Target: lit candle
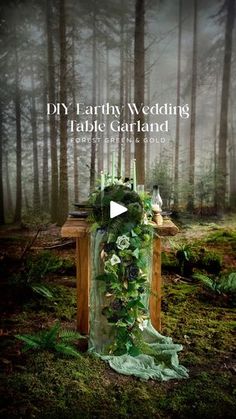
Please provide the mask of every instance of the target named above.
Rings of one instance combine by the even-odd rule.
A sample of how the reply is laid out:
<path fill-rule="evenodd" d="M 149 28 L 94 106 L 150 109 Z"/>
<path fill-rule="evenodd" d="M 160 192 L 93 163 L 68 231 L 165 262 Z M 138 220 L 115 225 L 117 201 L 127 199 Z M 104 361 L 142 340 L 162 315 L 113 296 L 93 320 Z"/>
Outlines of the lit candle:
<path fill-rule="evenodd" d="M 137 185 L 136 172 L 136 161 L 134 158 L 133 163 L 133 189 L 136 193 L 137 189 Z"/>
<path fill-rule="evenodd" d="M 114 184 L 115 176 L 115 154 L 113 150 L 112 155 L 112 184 Z"/>
<path fill-rule="evenodd" d="M 104 175 L 103 171 L 101 171 L 101 186 L 100 184 L 101 188 L 101 191 L 103 191 L 105 186 L 105 173 Z"/>

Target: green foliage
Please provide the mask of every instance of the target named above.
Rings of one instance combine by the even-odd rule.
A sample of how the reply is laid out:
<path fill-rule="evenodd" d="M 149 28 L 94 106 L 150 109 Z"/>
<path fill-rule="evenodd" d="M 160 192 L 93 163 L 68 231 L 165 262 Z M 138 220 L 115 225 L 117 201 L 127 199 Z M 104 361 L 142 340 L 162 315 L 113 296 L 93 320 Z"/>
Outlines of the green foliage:
<path fill-rule="evenodd" d="M 9 410 L 14 417 L 30 417 L 34 415 L 39 418 L 58 418 L 95 417 L 105 416 L 141 417 L 158 416 L 162 418 L 169 417 L 190 417 L 194 407 L 194 417 L 198 418 L 215 417 L 234 417 L 235 407 L 235 395 L 233 391 L 233 373 L 231 369 L 233 353 L 234 337 L 232 333 L 234 314 L 232 310 L 223 310 L 211 305 L 207 305 L 197 298 L 198 292 L 196 286 L 179 283 L 165 286 L 166 295 L 164 300 L 169 303 L 169 309 L 163 317 L 163 323 L 164 333 L 168 333 L 184 343 L 185 349 L 184 361 L 188 364 L 191 372 L 189 380 L 183 380 L 176 385 L 176 380 L 170 383 L 146 382 L 129 378 L 117 379 L 117 374 L 111 374 L 106 365 L 99 360 L 87 354 L 82 354 L 80 358 L 56 357 L 50 352 L 46 351 L 29 353 L 25 359 L 26 364 L 19 369 L 15 368 L 1 379 L 2 401 L 2 417 L 9 417 Z M 187 335 L 190 343 L 186 344 L 182 335 Z M 137 336 L 135 336 L 136 346 L 142 345 Z M 21 396 L 24 388 L 24 397 Z"/>
<path fill-rule="evenodd" d="M 183 275 L 187 276 L 192 275 L 194 269 L 201 269 L 209 273 L 213 273 L 217 274 L 220 272 L 222 265 L 222 259 L 219 254 L 213 251 L 208 250 L 201 246 L 201 247 L 188 243 L 179 243 L 181 244 L 175 245 L 176 251 L 175 255 L 178 262 L 179 272 Z"/>
<path fill-rule="evenodd" d="M 60 323 L 58 322 L 49 329 L 50 330 L 42 331 L 34 335 L 16 335 L 16 338 L 24 342 L 23 352 L 30 350 L 35 350 L 40 351 L 44 350 L 57 352 L 63 355 L 70 356 L 79 357 L 80 355 L 79 353 L 70 343 L 75 341 L 81 338 L 81 336 L 78 332 L 72 331 L 60 330 Z"/>
<path fill-rule="evenodd" d="M 21 269 L 9 278 L 9 285 L 13 286 L 21 291 L 21 295 L 24 291 L 28 296 L 37 295 L 46 299 L 55 299 L 55 296 L 53 292 L 52 287 L 41 283 L 46 275 L 50 273 L 59 272 L 71 267 L 70 261 L 64 260 L 49 251 L 44 251 L 39 254 L 35 255 L 30 255 L 23 264 L 20 268 Z"/>
<path fill-rule="evenodd" d="M 197 284 L 167 282 L 164 287 L 163 308 L 165 312 L 162 318 L 163 333 L 184 344 L 184 364 L 190 368 L 190 376 L 188 380 L 174 381 L 168 383 L 146 382 L 128 377 L 122 377 L 110 372 L 105 363 L 88 354 L 81 354 L 80 358 L 55 356 L 51 351 L 30 351 L 23 357 L 17 357 L 15 367 L 6 373 L 1 373 L 0 387 L 1 397 L 1 414 L 3 418 L 18 417 L 27 418 L 35 416 L 39 419 L 64 419 L 86 417 L 135 417 L 186 418 L 190 417 L 199 418 L 231 418 L 235 416 L 236 405 L 234 379 L 234 366 L 235 338 L 232 332 L 235 328 L 235 315 L 232 309 L 219 307 L 211 302 L 199 298 L 199 288 Z M 140 347 L 143 353 L 147 353 L 135 330 L 133 334 L 136 347 Z M 30 310 L 26 318 L 28 327 L 33 317 Z M 22 326 L 18 321 L 18 328 Z"/>
<path fill-rule="evenodd" d="M 162 251 L 161 258 L 162 270 L 165 271 L 177 271 L 179 266 L 178 261 L 174 253 L 172 252 L 167 253 L 169 252 Z"/>
<path fill-rule="evenodd" d="M 116 224 L 118 219 L 110 219 L 110 201 L 120 202 L 121 203 L 128 208 L 127 212 L 119 216 L 119 222 L 124 223 L 131 221 L 135 223 L 140 222 L 143 214 L 143 205 L 141 200 L 139 196 L 136 192 L 130 190 L 130 188 L 122 185 L 113 185 L 105 188 L 102 192 L 98 191 L 93 194 L 91 200 L 93 204 L 93 218 L 101 227 L 108 226 L 112 228 L 113 225 Z"/>
<path fill-rule="evenodd" d="M 194 278 L 195 278 L 201 281 L 201 282 L 207 290 L 209 290 L 214 293 L 219 294 L 236 294 L 236 272 L 233 272 L 227 275 L 222 275 L 220 278 L 216 279 L 210 277 L 203 274 L 199 273 L 194 274 Z"/>
<path fill-rule="evenodd" d="M 31 289 L 38 294 L 43 297 L 48 298 L 46 299 L 51 299 L 53 298 L 53 294 L 50 289 L 46 286 L 41 284 L 34 284 L 36 285 L 31 285 Z"/>
<path fill-rule="evenodd" d="M 64 261 L 54 254 L 49 251 L 44 251 L 39 254 L 28 258 L 26 262 L 25 268 L 26 278 L 27 276 L 26 282 L 30 282 L 39 280 L 45 277 L 48 273 L 57 271 L 63 267 Z"/>
<path fill-rule="evenodd" d="M 27 228 L 39 228 L 43 229 L 47 227 L 50 223 L 50 216 L 49 214 L 42 211 L 38 212 L 39 213 L 36 212 L 32 209 L 28 209 L 27 212 L 23 213 L 22 220 L 22 226 L 23 226 Z"/>
<path fill-rule="evenodd" d="M 206 250 L 205 248 L 201 248 L 199 252 L 197 261 L 196 266 L 199 268 L 204 270 L 209 273 L 219 274 L 220 271 L 222 267 L 222 259 L 219 254 L 213 251 Z"/>
<path fill-rule="evenodd" d="M 11 282 L 16 285 L 18 284 L 27 285 L 35 284 L 41 281 L 48 273 L 57 272 L 67 267 L 68 262 L 65 261 L 49 251 L 44 251 L 36 255 L 29 255 L 22 266 L 20 271 L 11 277 Z"/>
<path fill-rule="evenodd" d="M 210 169 L 201 171 L 201 175 L 198 175 L 195 187 L 195 193 L 198 204 L 200 208 L 201 208 L 206 205 L 213 205 L 214 203 L 214 198 L 215 190 L 217 186 L 216 184 L 216 180 L 215 171 L 210 168 Z"/>
<path fill-rule="evenodd" d="M 113 327 L 114 335 L 114 342 L 107 350 L 108 354 L 112 353 L 119 355 L 126 353 L 135 356 L 140 352 L 135 340 L 134 330 L 138 328 L 140 323 L 142 324 L 146 311 L 142 301 L 143 294 L 148 291 L 149 286 L 147 273 L 151 260 L 150 250 L 152 234 L 152 227 L 144 222 L 144 208 L 147 210 L 146 217 L 150 208 L 150 197 L 146 194 L 143 195 L 144 202 L 137 193 L 132 191 L 127 187 L 123 185 L 115 185 L 107 188 L 102 192 L 98 192 L 96 198 L 94 193 L 92 197 L 94 204 L 94 219 L 100 224 L 99 228 L 103 235 L 102 255 L 104 262 L 104 273 L 97 276 L 96 279 L 104 283 L 104 292 L 108 293 L 110 298 L 108 304 L 102 309 L 102 313 Z M 120 202 L 128 208 L 128 211 L 120 217 L 113 219 L 109 219 L 109 206 L 111 200 Z"/>
<path fill-rule="evenodd" d="M 52 291 L 53 298 L 42 298 L 39 300 L 34 298 L 30 301 L 28 300 L 27 304 L 30 309 L 39 311 L 40 308 L 42 314 L 47 312 L 47 316 L 53 314 L 57 319 L 69 321 L 73 321 L 76 315 L 76 296 L 75 289 L 66 286 L 54 284 L 48 289 Z"/>
<path fill-rule="evenodd" d="M 222 230 L 218 230 L 208 235 L 208 236 L 205 240 L 206 243 L 218 243 L 229 244 L 232 246 L 233 250 L 236 250 L 236 232 L 232 230 L 224 230 L 220 229 Z"/>
<path fill-rule="evenodd" d="M 196 256 L 193 250 L 193 246 L 187 243 L 188 244 L 184 243 L 183 244 L 179 244 L 177 247 L 176 255 L 177 261 L 178 259 L 179 268 L 181 275 L 190 275 L 192 272 L 193 266 L 195 262 L 196 264 Z"/>

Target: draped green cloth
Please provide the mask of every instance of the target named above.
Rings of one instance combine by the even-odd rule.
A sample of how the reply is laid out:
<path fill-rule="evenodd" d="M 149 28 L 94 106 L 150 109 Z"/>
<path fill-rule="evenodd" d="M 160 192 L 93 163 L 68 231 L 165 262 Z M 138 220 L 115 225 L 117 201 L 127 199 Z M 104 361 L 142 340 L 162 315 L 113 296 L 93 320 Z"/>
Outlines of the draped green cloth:
<path fill-rule="evenodd" d="M 149 320 L 144 321 L 143 326 L 142 335 L 145 342 L 152 351 L 154 351 L 154 356 L 143 354 L 133 356 L 126 354 L 118 356 L 112 355 L 107 355 L 106 349 L 114 337 L 114 330 L 111 324 L 109 324 L 106 318 L 102 313 L 102 309 L 109 303 L 110 296 L 105 295 L 103 282 L 95 279 L 97 275 L 103 272 L 103 263 L 100 256 L 104 234 L 101 230 L 97 230 L 92 236 L 91 244 L 92 264 L 90 303 L 90 324 L 89 351 L 95 353 L 102 359 L 108 362 L 111 368 L 117 372 L 122 374 L 135 376 L 145 380 L 150 379 L 165 381 L 172 379 L 188 378 L 188 372 L 186 368 L 179 364 L 178 353 L 182 349 L 182 345 L 174 344 L 171 338 L 162 335 L 156 331 Z M 148 309 L 149 295 L 144 295 L 143 302 Z M 152 276 L 150 271 L 149 277 Z"/>

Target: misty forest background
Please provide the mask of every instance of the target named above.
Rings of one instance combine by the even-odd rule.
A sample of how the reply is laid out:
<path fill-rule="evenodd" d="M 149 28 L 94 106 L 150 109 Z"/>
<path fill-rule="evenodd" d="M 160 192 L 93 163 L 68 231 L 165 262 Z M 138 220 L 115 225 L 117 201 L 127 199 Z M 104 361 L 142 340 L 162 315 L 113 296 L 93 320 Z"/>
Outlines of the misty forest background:
<path fill-rule="evenodd" d="M 93 189 L 102 170 L 111 171 L 111 152 L 115 151 L 118 173 L 122 162 L 127 177 L 133 176 L 130 170 L 130 160 L 135 157 L 137 161 L 138 184 L 145 184 L 148 190 L 154 182 L 159 184 L 165 208 L 207 214 L 221 214 L 226 211 L 236 209 L 236 155 L 235 114 L 236 80 L 234 76 L 236 69 L 235 26 L 235 0 L 177 0 L 112 0 L 66 0 L 24 1 L 10 0 L 1 4 L 0 39 L 0 224 L 7 222 L 21 222 L 27 214 L 49 217 L 52 222 L 63 223 L 74 202 L 86 200 L 89 191 Z M 48 117 L 46 112 L 47 102 L 77 103 L 96 104 L 107 103 L 121 105 L 128 102 L 151 104 L 170 103 L 177 106 L 188 103 L 190 107 L 190 119 L 168 117 L 170 129 L 164 136 L 166 140 L 164 144 L 143 144 L 144 133 L 133 133 L 141 139 L 139 144 L 115 144 L 102 142 L 98 145 L 89 143 L 79 145 L 74 139 L 79 136 L 68 131 L 66 115 Z M 121 116 L 121 122 L 132 122 L 128 113 Z M 112 136 L 108 129 L 104 136 Z M 161 138 L 160 134 L 150 136 Z"/>

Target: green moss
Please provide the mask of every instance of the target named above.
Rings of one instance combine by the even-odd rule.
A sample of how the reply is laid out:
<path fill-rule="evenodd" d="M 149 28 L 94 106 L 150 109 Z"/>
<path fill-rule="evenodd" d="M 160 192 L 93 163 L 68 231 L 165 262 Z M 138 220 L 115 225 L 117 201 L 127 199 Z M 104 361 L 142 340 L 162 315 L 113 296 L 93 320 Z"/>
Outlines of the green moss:
<path fill-rule="evenodd" d="M 233 391 L 232 375 L 228 372 L 218 371 L 217 376 L 214 371 L 210 372 L 199 372 L 189 379 L 170 384 L 166 383 L 142 382 L 136 379 L 120 376 L 109 370 L 104 363 L 95 358 L 85 355 L 78 360 L 67 360 L 58 358 L 49 353 L 42 353 L 28 358 L 25 370 L 18 372 L 4 380 L 4 397 L 1 401 L 1 411 L 7 417 L 68 418 L 89 418 L 93 417 L 104 418 L 110 417 L 119 418 L 124 417 L 143 418 L 147 417 L 172 418 L 185 418 L 189 417 L 208 418 L 233 417 L 235 406 L 235 401 Z"/>
<path fill-rule="evenodd" d="M 186 418 L 190 417 L 199 418 L 233 418 L 233 410 L 234 406 L 233 393 L 233 388 L 230 375 L 220 372 L 216 378 L 214 373 L 206 373 L 204 372 L 199 374 L 189 382 L 184 384 L 183 386 L 178 386 L 175 390 L 170 392 L 169 397 L 169 410 L 171 411 L 172 417 L 179 418 Z"/>
<path fill-rule="evenodd" d="M 220 255 L 217 252 L 213 251 L 206 250 L 205 248 L 201 248 L 200 251 L 198 259 L 196 265 L 199 268 L 204 270 L 209 273 L 212 273 L 217 274 L 221 271 L 222 265 L 222 259 Z"/>
<path fill-rule="evenodd" d="M 176 258 L 174 253 L 172 252 L 166 253 L 168 252 L 163 251 L 161 255 L 162 271 L 165 272 L 174 272 L 178 270 L 178 262 Z"/>
<path fill-rule="evenodd" d="M 162 321 L 163 334 L 171 336 L 174 342 L 183 344 L 183 351 L 179 354 L 180 362 L 189 368 L 190 378 L 186 380 L 163 382 L 143 382 L 135 378 L 118 375 L 99 359 L 84 353 L 78 360 L 61 358 L 51 353 L 43 353 L 19 355 L 19 347 L 10 334 L 2 348 L 4 354 L 0 361 L 7 372 L 0 377 L 0 389 L 1 393 L 0 404 L 0 416 L 6 418 L 68 419 L 79 418 L 164 418 L 200 418 L 213 419 L 235 417 L 236 405 L 234 374 L 235 341 L 233 333 L 236 327 L 235 310 L 229 307 L 216 306 L 216 301 L 207 299 L 200 291 L 198 283 L 170 282 L 164 286 Z M 76 294 L 75 289 L 54 285 L 55 297 L 54 301 L 38 299 L 24 305 L 23 310 L 6 319 L 2 330 L 15 331 L 11 334 L 35 331 L 58 318 L 62 321 L 74 321 L 76 313 Z M 203 246 L 208 251 L 212 251 L 213 242 L 206 243 L 202 238 L 198 242 L 192 241 L 198 252 Z M 218 240 L 217 254 L 223 253 L 225 248 L 231 249 L 228 239 L 223 244 Z M 164 262 L 167 266 L 176 260 L 173 251 Z M 199 226 L 191 231 L 199 231 Z"/>
<path fill-rule="evenodd" d="M 176 337 L 179 342 L 183 343 L 187 356 L 187 360 L 190 366 L 197 365 L 208 365 L 210 359 L 214 360 L 215 356 L 220 363 L 222 353 L 233 354 L 235 347 L 234 338 L 232 334 L 232 329 L 235 324 L 235 316 L 234 309 L 222 307 L 215 307 L 207 303 L 199 298 L 199 291 L 197 285 L 177 284 L 174 286 L 169 284 L 165 286 L 164 301 L 166 301 L 165 314 L 163 317 L 163 332 L 168 335 Z"/>
<path fill-rule="evenodd" d="M 235 247 L 236 245 L 236 232 L 233 230 L 228 230 L 223 229 L 219 230 L 209 234 L 207 238 L 204 240 L 208 243 L 214 243 L 218 242 L 222 243 L 227 243 L 234 244 Z"/>
<path fill-rule="evenodd" d="M 194 269 L 200 269 L 210 273 L 218 274 L 222 268 L 222 258 L 219 252 L 218 252 L 204 248 L 201 243 L 187 244 L 184 242 L 178 245 L 177 251 L 165 252 L 162 253 L 162 268 L 164 271 L 177 272 L 185 276 L 192 276 Z"/>
<path fill-rule="evenodd" d="M 44 298 L 33 300 L 25 306 L 29 316 L 29 312 L 32 312 L 32 315 L 36 310 L 38 316 L 40 313 L 46 317 L 49 315 L 54 315 L 57 319 L 62 320 L 73 320 L 76 315 L 76 290 L 73 288 L 69 288 L 62 285 L 54 285 L 50 288 L 53 292 L 53 299 L 46 299 Z"/>

